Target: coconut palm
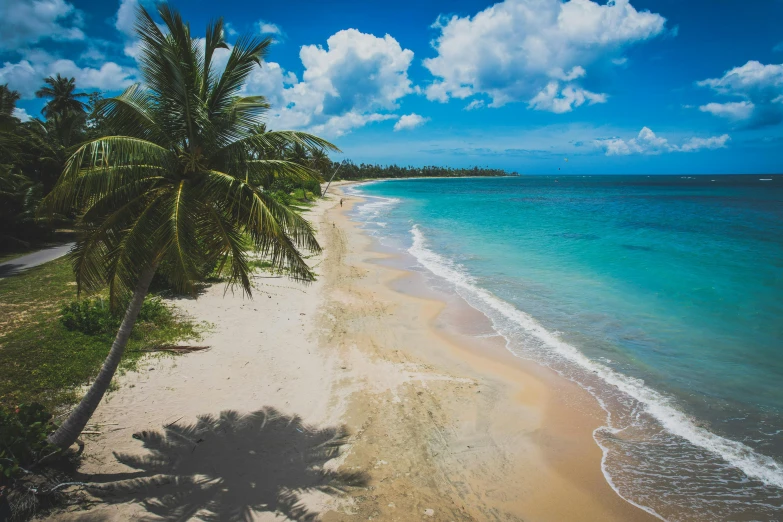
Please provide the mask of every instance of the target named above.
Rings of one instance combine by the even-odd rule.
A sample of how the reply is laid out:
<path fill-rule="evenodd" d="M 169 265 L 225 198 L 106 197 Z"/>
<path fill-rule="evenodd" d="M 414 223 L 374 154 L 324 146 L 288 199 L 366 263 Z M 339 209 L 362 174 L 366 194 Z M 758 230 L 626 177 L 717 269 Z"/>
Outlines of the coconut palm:
<path fill-rule="evenodd" d="M 50 98 L 50 101 L 47 102 L 41 112 L 48 119 L 62 117 L 70 113 L 81 114 L 86 113 L 87 105 L 78 99 L 88 97 L 87 93 L 75 92 L 76 88 L 75 79 L 63 77 L 58 73 L 56 76 L 49 76 L 43 80 L 48 85 L 39 89 L 36 93 L 37 98 Z"/>
<path fill-rule="evenodd" d="M 310 163 L 313 169 L 320 173 L 323 176 L 327 176 L 326 175 L 331 168 L 332 163 L 328 155 L 325 150 L 321 149 L 317 149 L 310 153 Z"/>
<path fill-rule="evenodd" d="M 88 97 L 88 93 L 76 92 L 75 78 L 62 77 L 59 73 L 55 76 L 51 76 L 44 79 L 47 86 L 43 87 L 36 92 L 36 96 L 40 98 L 50 98 L 41 111 L 45 117 L 48 126 L 52 127 L 54 132 L 50 132 L 51 137 L 56 138 L 60 145 L 67 148 L 73 143 L 78 142 L 80 131 L 86 120 L 87 105 L 78 99 Z"/>
<path fill-rule="evenodd" d="M 310 224 L 291 209 L 276 202 L 258 182 L 272 172 L 296 178 L 312 177 L 308 168 L 283 160 L 257 159 L 251 150 L 288 144 L 337 150 L 331 143 L 310 134 L 288 131 L 261 133 L 256 131 L 268 106 L 262 96 L 239 96 L 248 74 L 261 63 L 272 40 L 249 37 L 238 38 L 221 73 L 212 63 L 217 49 L 226 49 L 222 19 L 208 25 L 205 40 L 195 39 L 177 11 L 162 3 L 156 8 L 164 26 L 159 27 L 148 11 L 140 7 L 135 28 L 141 42 L 140 69 L 144 84 L 131 86 L 122 95 L 102 101 L 99 108 L 116 135 L 94 139 L 80 145 L 68 160 L 57 185 L 43 203 L 48 212 L 79 210 L 86 233 L 77 243 L 71 255 L 79 291 L 95 290 L 108 285 L 112 306 L 125 305 L 124 318 L 103 367 L 82 401 L 48 440 L 62 449 L 75 442 L 105 393 L 116 370 L 154 274 L 162 266 L 168 279 L 181 290 L 192 290 L 213 266 L 227 276 L 229 285 L 239 285 L 247 295 L 251 294 L 247 249 L 251 248 L 267 256 L 276 269 L 285 269 L 294 280 L 311 281 L 314 277 L 300 250 L 320 251 Z"/>

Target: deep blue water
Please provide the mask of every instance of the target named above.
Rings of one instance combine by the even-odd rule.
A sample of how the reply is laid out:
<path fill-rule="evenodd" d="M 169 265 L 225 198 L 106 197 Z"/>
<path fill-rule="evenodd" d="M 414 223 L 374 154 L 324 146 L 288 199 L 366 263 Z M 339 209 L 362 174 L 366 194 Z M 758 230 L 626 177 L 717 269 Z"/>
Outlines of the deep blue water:
<path fill-rule="evenodd" d="M 609 176 L 573 177 L 402 180 L 362 185 L 355 191 L 369 197 L 354 213 L 372 233 L 393 247 L 409 251 L 436 283 L 449 286 L 492 320 L 512 352 L 552 367 L 589 389 L 608 409 L 607 426 L 594 436 L 604 450 L 606 477 L 624 497 L 672 520 L 704 519 L 775 520 L 783 516 L 783 176 Z"/>

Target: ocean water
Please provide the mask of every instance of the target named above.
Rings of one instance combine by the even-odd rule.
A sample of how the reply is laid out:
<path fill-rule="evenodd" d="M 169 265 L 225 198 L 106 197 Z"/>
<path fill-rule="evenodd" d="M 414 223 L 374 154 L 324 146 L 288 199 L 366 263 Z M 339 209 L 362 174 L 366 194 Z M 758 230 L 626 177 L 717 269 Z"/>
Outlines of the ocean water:
<path fill-rule="evenodd" d="M 602 467 L 608 482 L 623 498 L 667 520 L 783 520 L 783 176 L 642 176 L 540 177 L 404 180 L 368 183 L 348 189 L 367 199 L 353 210 L 353 217 L 389 248 L 405 251 L 432 282 L 455 292 L 490 319 L 512 353 L 548 366 L 592 392 L 607 412 L 606 424 L 593 434 L 604 455 Z"/>

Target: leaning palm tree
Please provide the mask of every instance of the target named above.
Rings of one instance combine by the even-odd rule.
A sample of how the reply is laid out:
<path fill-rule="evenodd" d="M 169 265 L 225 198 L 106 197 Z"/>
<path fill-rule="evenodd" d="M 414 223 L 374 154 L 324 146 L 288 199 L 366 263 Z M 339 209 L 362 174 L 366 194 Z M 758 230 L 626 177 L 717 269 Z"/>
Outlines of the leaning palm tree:
<path fill-rule="evenodd" d="M 190 28 L 172 8 L 162 3 L 156 10 L 163 21 L 162 29 L 145 9 L 139 9 L 136 30 L 142 46 L 140 69 L 144 84 L 131 86 L 120 96 L 101 101 L 100 109 L 115 134 L 81 144 L 68 160 L 57 185 L 43 203 L 48 212 L 78 211 L 86 231 L 71 254 L 79 292 L 108 287 L 112 306 L 125 305 L 125 315 L 104 365 L 82 401 L 48 440 L 62 449 L 74 443 L 100 402 L 118 366 L 135 321 L 156 271 L 164 266 L 167 278 L 180 289 L 188 290 L 205 277 L 205 267 L 214 267 L 227 276 L 229 285 L 239 285 L 247 295 L 251 294 L 247 249 L 252 249 L 269 257 L 273 265 L 298 280 L 311 281 L 314 277 L 300 250 L 320 251 L 310 224 L 292 210 L 276 202 L 258 183 L 272 171 L 298 178 L 312 174 L 307 168 L 284 160 L 256 159 L 251 150 L 294 143 L 310 148 L 338 149 L 327 141 L 305 133 L 288 131 L 255 133 L 268 106 L 263 97 L 238 95 L 252 69 L 260 65 L 272 40 L 241 36 L 233 47 L 224 70 L 219 72 L 212 61 L 217 49 L 226 49 L 222 19 L 209 24 L 204 43 L 191 36 Z"/>

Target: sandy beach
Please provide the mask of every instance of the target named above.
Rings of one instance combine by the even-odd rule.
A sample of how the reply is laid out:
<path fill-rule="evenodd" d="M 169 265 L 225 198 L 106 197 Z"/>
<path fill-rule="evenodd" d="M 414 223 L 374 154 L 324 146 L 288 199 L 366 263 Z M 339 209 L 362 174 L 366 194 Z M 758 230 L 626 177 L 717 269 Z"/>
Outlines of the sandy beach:
<path fill-rule="evenodd" d="M 591 435 L 606 416 L 592 396 L 553 372 L 508 354 L 500 338 L 467 335 L 453 324 L 479 324 L 487 319 L 457 300 L 443 301 L 424 287 L 422 275 L 395 265 L 347 215 L 358 199 L 340 195 L 340 184 L 332 184 L 329 196 L 308 212 L 324 251 L 310 260 L 318 275 L 317 283 L 304 286 L 268 273 L 256 273 L 253 301 L 215 284 L 197 298 L 176 300 L 179 310 L 211 325 L 200 344 L 210 349 L 176 357 L 150 358 L 138 370 L 118 377 L 118 386 L 96 412 L 94 434 L 84 435 L 87 445 L 79 479 L 105 485 L 90 491 L 90 502 L 53 518 L 60 520 L 200 519 L 209 520 L 422 520 L 631 521 L 656 519 L 617 496 L 601 473 L 601 452 Z"/>

